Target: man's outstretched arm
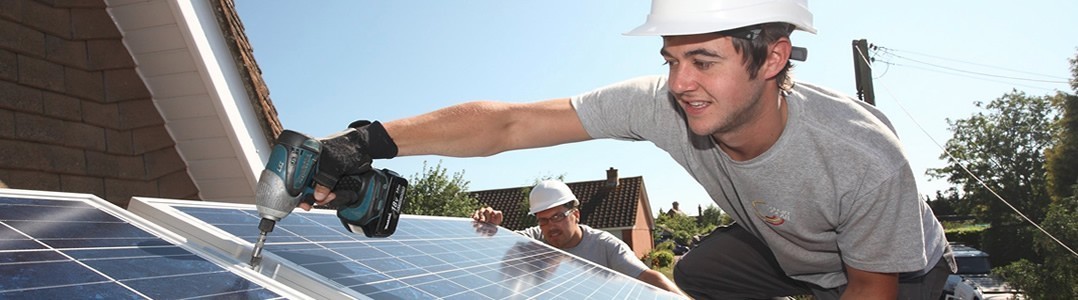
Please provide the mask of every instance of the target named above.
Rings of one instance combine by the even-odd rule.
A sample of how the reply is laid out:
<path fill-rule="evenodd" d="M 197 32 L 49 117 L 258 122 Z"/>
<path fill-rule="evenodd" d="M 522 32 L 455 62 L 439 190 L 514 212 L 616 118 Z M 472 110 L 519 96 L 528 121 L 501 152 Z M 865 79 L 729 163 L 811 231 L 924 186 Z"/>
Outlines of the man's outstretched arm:
<path fill-rule="evenodd" d="M 590 138 L 584 129 L 568 98 L 563 98 L 531 103 L 471 102 L 445 108 L 430 113 L 385 123 L 386 130 L 398 146 L 400 156 L 415 155 L 440 155 L 462 157 L 487 156 L 510 150 L 543 147 L 586 140 Z"/>
<path fill-rule="evenodd" d="M 324 151 L 339 151 L 345 155 L 327 155 L 345 163 L 323 163 L 327 165 L 343 165 L 340 171 L 331 171 L 319 175 L 314 195 L 317 204 L 324 205 L 336 197 L 330 191 L 336 177 L 370 165 L 370 153 L 360 153 L 372 145 L 365 139 L 371 136 L 370 132 L 376 136 L 384 135 L 377 139 L 379 148 L 393 148 L 392 154 L 384 157 L 416 155 L 438 155 L 460 157 L 487 156 L 510 150 L 542 147 L 581 141 L 590 139 L 568 98 L 550 100 L 523 104 L 484 101 L 464 103 L 413 117 L 388 122 L 384 124 L 384 132 L 363 128 L 347 130 L 324 140 Z M 309 209 L 310 205 L 302 202 L 301 208 Z M 371 124 L 379 129 L 383 125 Z M 363 134 L 357 134 L 357 130 L 363 130 Z"/>

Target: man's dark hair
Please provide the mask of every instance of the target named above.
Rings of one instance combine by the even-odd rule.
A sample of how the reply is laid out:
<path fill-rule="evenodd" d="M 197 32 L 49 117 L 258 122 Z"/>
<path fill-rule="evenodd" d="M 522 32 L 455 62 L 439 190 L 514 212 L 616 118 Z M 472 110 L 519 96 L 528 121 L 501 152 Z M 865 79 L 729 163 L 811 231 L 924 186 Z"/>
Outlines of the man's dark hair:
<path fill-rule="evenodd" d="M 567 202 L 564 204 L 562 204 L 562 206 L 570 210 L 573 209 L 578 208 L 579 204 L 579 201 L 575 199 L 574 200 Z"/>
<path fill-rule="evenodd" d="M 770 45 L 783 37 L 788 37 L 795 27 L 786 23 L 766 23 L 764 24 L 756 25 L 720 32 L 720 34 L 733 37 L 732 41 L 735 51 L 742 54 L 743 60 L 743 64 L 747 65 L 747 69 L 750 75 L 750 79 L 755 79 L 759 71 L 767 57 L 769 44 Z M 788 59 L 786 65 L 776 76 L 778 85 L 780 90 L 787 91 L 792 87 L 792 80 L 787 72 L 792 68 L 792 64 Z"/>

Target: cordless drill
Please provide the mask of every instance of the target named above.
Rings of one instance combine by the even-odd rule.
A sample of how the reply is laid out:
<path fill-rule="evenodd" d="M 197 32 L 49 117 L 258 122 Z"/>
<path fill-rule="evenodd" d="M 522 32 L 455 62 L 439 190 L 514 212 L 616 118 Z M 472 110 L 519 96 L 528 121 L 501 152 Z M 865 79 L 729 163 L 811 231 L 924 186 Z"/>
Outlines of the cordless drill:
<path fill-rule="evenodd" d="M 318 168 L 318 160 L 322 150 L 322 143 L 296 131 L 285 130 L 278 137 L 274 145 L 268 162 L 257 183 L 256 196 L 256 206 L 261 219 L 258 226 L 260 234 L 252 252 L 250 264 L 253 268 L 257 268 L 261 261 L 261 252 L 264 246 L 267 234 L 272 231 L 276 223 L 290 214 L 302 200 L 313 204 L 313 177 Z M 346 229 L 352 232 L 360 231 L 368 237 L 388 237 L 394 233 L 398 222 L 402 206 L 405 200 L 404 194 L 408 186 L 408 181 L 389 169 L 372 169 L 362 174 L 345 176 L 339 180 L 333 190 L 338 196 L 329 206 L 337 210 L 337 215 Z"/>

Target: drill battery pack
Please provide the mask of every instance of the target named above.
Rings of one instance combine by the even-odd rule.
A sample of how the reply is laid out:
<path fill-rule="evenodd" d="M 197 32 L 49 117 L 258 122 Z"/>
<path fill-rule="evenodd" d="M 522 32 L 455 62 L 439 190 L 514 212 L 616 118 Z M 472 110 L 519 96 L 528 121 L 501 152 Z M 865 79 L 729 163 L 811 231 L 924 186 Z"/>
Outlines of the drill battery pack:
<path fill-rule="evenodd" d="M 361 232 L 368 237 L 388 237 L 395 232 L 405 200 L 405 193 L 408 187 L 408 181 L 393 171 L 386 169 L 374 169 L 363 174 L 347 176 L 338 182 L 334 190 L 340 197 L 352 199 L 344 203 L 331 203 L 337 210 L 337 214 L 345 228 L 354 233 Z"/>

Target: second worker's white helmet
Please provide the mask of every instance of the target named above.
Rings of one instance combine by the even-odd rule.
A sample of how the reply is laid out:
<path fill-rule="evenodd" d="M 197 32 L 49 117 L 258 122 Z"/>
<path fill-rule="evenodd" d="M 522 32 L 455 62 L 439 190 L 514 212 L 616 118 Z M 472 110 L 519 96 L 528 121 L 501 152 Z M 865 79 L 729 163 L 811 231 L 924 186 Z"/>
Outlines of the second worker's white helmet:
<path fill-rule="evenodd" d="M 534 186 L 531 191 L 529 197 L 529 214 L 533 215 L 537 213 L 566 203 L 577 199 L 576 197 L 565 183 L 557 180 L 545 180 Z"/>

